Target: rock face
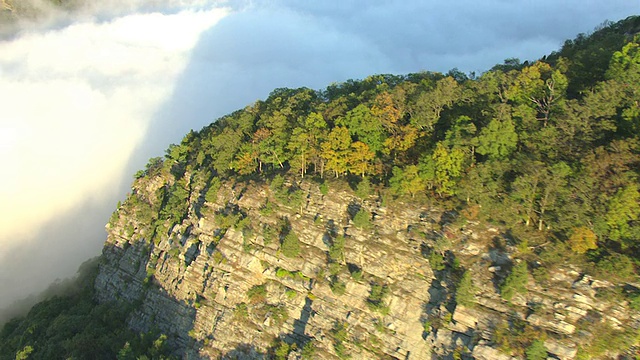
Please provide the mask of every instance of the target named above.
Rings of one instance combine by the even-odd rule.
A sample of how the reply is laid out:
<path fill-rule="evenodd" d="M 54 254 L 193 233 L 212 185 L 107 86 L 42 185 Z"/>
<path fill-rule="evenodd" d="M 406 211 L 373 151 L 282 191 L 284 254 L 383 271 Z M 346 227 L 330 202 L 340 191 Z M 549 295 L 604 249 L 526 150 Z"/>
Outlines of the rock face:
<path fill-rule="evenodd" d="M 599 314 L 601 321 L 626 324 L 630 318 L 623 305 L 613 305 L 596 299 L 592 281 L 569 269 L 555 274 L 545 288 L 530 280 L 527 296 L 517 295 L 510 304 L 500 298 L 494 283 L 504 267 L 510 266 L 509 248 L 496 249 L 489 240 L 500 235 L 497 230 L 468 223 L 464 230 L 447 226 L 448 214 L 422 206 L 395 203 L 392 207 L 382 206 L 376 198 L 360 200 L 348 189 L 335 189 L 323 196 L 314 182 L 303 182 L 298 189 L 305 195 L 300 206 L 266 200 L 273 195 L 267 185 L 254 183 L 222 184 L 215 201 L 204 202 L 195 190 L 189 195 L 187 217 L 163 232 L 144 222 L 134 206 L 124 204 L 107 227 L 108 234 L 96 287 L 100 301 L 120 301 L 136 307 L 128 323 L 132 329 L 145 332 L 156 329 L 168 336 L 178 355 L 188 358 L 264 358 L 277 339 L 301 348 L 310 342 L 316 348 L 313 358 L 328 359 L 340 358 L 347 354 L 356 359 L 390 358 L 403 359 L 426 359 L 454 356 L 483 359 L 512 358 L 499 345 L 496 335 L 499 325 L 515 319 L 547 333 L 545 348 L 560 359 L 574 359 L 582 335 L 575 336 L 579 322 Z M 472 272 L 476 289 L 473 307 L 455 306 L 455 280 L 462 267 Z M 153 203 L 160 201 L 153 195 L 166 183 L 160 177 L 137 181 L 134 190 Z M 298 235 L 300 251 L 296 257 L 284 256 L 277 233 L 282 229 Z M 372 215 L 371 227 L 357 228 L 351 220 L 360 208 Z M 435 252 L 447 265 L 444 269 L 429 263 Z M 336 238 L 345 237 L 344 250 L 336 250 Z M 236 215 L 235 226 L 223 222 Z M 301 349 L 289 356 L 301 356 Z"/>

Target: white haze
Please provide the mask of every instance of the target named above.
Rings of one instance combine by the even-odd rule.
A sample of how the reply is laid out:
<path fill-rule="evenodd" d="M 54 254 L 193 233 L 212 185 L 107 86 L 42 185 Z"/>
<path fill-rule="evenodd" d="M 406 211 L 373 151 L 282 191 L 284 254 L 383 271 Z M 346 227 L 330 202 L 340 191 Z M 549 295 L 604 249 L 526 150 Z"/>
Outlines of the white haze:
<path fill-rule="evenodd" d="M 560 47 L 564 40 L 592 29 L 606 19 L 619 20 L 639 10 L 635 1 L 472 1 L 443 2 L 411 1 L 240 1 L 236 2 L 190 1 L 120 1 L 99 8 L 85 7 L 74 17 L 57 15 L 45 24 L 24 26 L 13 39 L 0 42 L 0 157 L 2 164 L 0 186 L 0 308 L 22 296 L 41 289 L 55 279 L 71 275 L 83 260 L 98 254 L 105 237 L 103 227 L 118 200 L 122 199 L 136 169 L 142 168 L 149 157 L 160 155 L 170 142 L 177 142 L 191 128 L 198 129 L 220 116 L 266 96 L 273 88 L 305 86 L 318 89 L 334 82 L 380 73 L 403 73 L 431 70 L 444 72 L 455 67 L 465 71 L 483 71 L 506 58 L 536 59 Z"/>

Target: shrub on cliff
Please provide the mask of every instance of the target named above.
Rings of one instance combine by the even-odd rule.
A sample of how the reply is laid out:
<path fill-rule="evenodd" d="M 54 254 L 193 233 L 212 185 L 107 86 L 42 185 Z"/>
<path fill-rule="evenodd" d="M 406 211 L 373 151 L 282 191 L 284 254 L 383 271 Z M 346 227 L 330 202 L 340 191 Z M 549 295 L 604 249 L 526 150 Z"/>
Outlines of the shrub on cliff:
<path fill-rule="evenodd" d="M 300 245 L 298 237 L 291 230 L 284 238 L 281 246 L 281 250 L 284 255 L 291 258 L 296 257 L 300 254 Z"/>
<path fill-rule="evenodd" d="M 516 293 L 526 293 L 526 285 L 528 280 L 528 276 L 527 263 L 523 261 L 514 266 L 511 272 L 507 277 L 502 285 L 501 284 L 500 291 L 502 296 L 505 300 L 510 301 Z"/>

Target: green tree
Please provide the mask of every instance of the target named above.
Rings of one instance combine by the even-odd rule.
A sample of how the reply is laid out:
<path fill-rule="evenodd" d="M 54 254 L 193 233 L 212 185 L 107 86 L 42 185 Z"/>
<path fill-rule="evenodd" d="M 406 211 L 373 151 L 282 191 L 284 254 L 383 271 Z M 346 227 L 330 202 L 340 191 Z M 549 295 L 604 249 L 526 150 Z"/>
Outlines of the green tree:
<path fill-rule="evenodd" d="M 375 153 L 381 152 L 385 136 L 384 128 L 380 120 L 376 118 L 365 104 L 360 104 L 350 111 L 349 111 L 345 117 L 336 119 L 335 123 L 339 126 L 344 126 L 347 128 L 350 135 L 354 136 L 355 139 L 364 143 Z"/>
<path fill-rule="evenodd" d="M 455 298 L 457 304 L 467 307 L 473 307 L 474 303 L 476 288 L 473 283 L 472 278 L 471 272 L 467 269 L 462 275 L 456 286 L 456 291 Z"/>
<path fill-rule="evenodd" d="M 500 291 L 501 295 L 505 300 L 510 301 L 516 293 L 527 293 L 526 285 L 528 281 L 528 275 L 527 264 L 524 260 L 514 265 L 511 272 L 500 287 Z"/>
<path fill-rule="evenodd" d="M 527 360 L 543 360 L 547 359 L 547 351 L 544 345 L 544 341 L 539 339 L 535 339 L 531 344 L 525 351 L 526 357 Z"/>
<path fill-rule="evenodd" d="M 313 162 L 317 168 L 320 152 L 320 142 L 322 138 L 322 134 L 326 128 L 327 124 L 322 115 L 317 112 L 312 112 L 307 116 L 300 118 L 299 122 L 293 130 L 288 149 L 292 150 L 294 155 L 291 160 L 291 165 L 295 168 L 300 170 L 301 177 L 304 177 L 310 162 Z"/>
<path fill-rule="evenodd" d="M 478 146 L 477 146 L 476 150 L 479 154 L 488 156 L 490 158 L 500 159 L 508 157 L 516 148 L 518 137 L 512 120 L 508 119 L 502 120 L 492 119 L 486 127 L 482 128 L 477 139 Z"/>
<path fill-rule="evenodd" d="M 619 51 L 615 52 L 611 60 L 609 68 L 605 76 L 616 84 L 623 96 L 620 97 L 622 106 L 620 126 L 628 135 L 637 134 L 640 130 L 640 107 L 637 99 L 640 98 L 640 36 L 636 36 L 635 40 L 628 43 Z"/>
<path fill-rule="evenodd" d="M 547 217 L 549 211 L 556 209 L 561 205 L 560 200 L 568 190 L 567 188 L 568 178 L 571 174 L 571 169 L 565 162 L 559 162 L 547 168 L 543 175 L 543 188 L 537 202 L 538 208 L 538 230 L 542 231 L 544 222 L 551 222 Z"/>
<path fill-rule="evenodd" d="M 427 83 L 422 83 L 430 89 L 421 93 L 416 100 L 414 105 L 410 107 L 411 122 L 414 126 L 422 131 L 426 135 L 430 135 L 435 128 L 435 125 L 439 119 L 443 110 L 450 107 L 459 99 L 462 94 L 460 87 L 453 77 L 447 77 L 441 79 L 436 82 L 435 87 L 431 88 Z"/>
<path fill-rule="evenodd" d="M 348 159 L 348 167 L 351 172 L 359 175 L 363 177 L 368 173 L 372 172 L 372 168 L 371 161 L 375 158 L 375 154 L 370 150 L 368 145 L 360 141 L 356 141 L 351 144 L 351 151 L 350 155 Z"/>
<path fill-rule="evenodd" d="M 471 118 L 463 115 L 457 118 L 450 129 L 446 132 L 445 141 L 450 148 L 461 148 L 473 158 L 477 144 L 477 136 L 476 138 L 477 129 Z"/>
<path fill-rule="evenodd" d="M 640 218 L 640 194 L 635 184 L 631 184 L 620 190 L 609 200 L 605 217 L 605 221 L 608 227 L 608 234 L 610 239 L 620 243 L 623 248 L 638 244 L 638 235 L 640 235 L 640 226 L 634 223 Z"/>
<path fill-rule="evenodd" d="M 455 186 L 458 179 L 462 174 L 464 159 L 464 154 L 462 150 L 458 149 L 449 150 L 442 142 L 438 142 L 431 157 L 434 163 L 435 177 L 435 183 L 437 187 L 437 191 L 442 195 L 449 196 L 455 194 Z"/>
<path fill-rule="evenodd" d="M 292 258 L 297 257 L 300 253 L 300 242 L 298 238 L 292 230 L 284 237 L 281 245 L 281 249 L 283 254 L 287 257 Z"/>
<path fill-rule="evenodd" d="M 364 209 L 360 209 L 355 215 L 353 219 L 353 222 L 356 227 L 363 229 L 369 229 L 371 226 L 371 214 L 367 211 Z"/>
<path fill-rule="evenodd" d="M 356 194 L 359 198 L 364 199 L 368 198 L 371 194 L 372 189 L 371 188 L 371 184 L 368 178 L 367 177 L 363 177 L 361 181 L 358 184 L 355 192 Z"/>
<path fill-rule="evenodd" d="M 343 127 L 335 127 L 329 134 L 326 141 L 322 145 L 322 157 L 326 162 L 325 166 L 326 170 L 334 172 L 336 178 L 345 173 L 348 169 L 351 141 L 348 128 Z"/>
<path fill-rule="evenodd" d="M 395 194 L 400 195 L 408 194 L 412 197 L 426 189 L 426 183 L 420 174 L 418 166 L 414 165 L 409 165 L 402 169 L 396 166 L 392 170 L 393 175 L 389 181 L 390 187 Z"/>
<path fill-rule="evenodd" d="M 597 249 L 597 237 L 595 233 L 590 229 L 586 227 L 580 227 L 575 229 L 574 229 L 571 235 L 568 240 L 570 246 L 573 251 L 579 254 L 582 254 L 589 250 Z"/>

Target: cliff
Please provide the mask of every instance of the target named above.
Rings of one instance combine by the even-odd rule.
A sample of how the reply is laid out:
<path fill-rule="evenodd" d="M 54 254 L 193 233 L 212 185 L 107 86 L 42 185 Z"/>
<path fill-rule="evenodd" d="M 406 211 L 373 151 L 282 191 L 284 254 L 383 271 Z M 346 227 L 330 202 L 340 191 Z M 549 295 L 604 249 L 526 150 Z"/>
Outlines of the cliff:
<path fill-rule="evenodd" d="M 164 158 L 151 159 L 145 170 L 138 172 L 130 195 L 112 216 L 95 286 L 99 302 L 129 304 L 128 326 L 138 332 L 165 334 L 174 354 L 187 358 L 395 358 L 399 359 L 458 358 L 492 359 L 603 358 L 637 356 L 640 301 L 637 266 L 640 252 L 640 118 L 638 110 L 640 59 L 636 16 L 567 42 L 561 51 L 533 64 L 509 61 L 476 78 L 456 72 L 373 76 L 330 86 L 320 92 L 305 88 L 274 90 L 268 98 L 222 118 L 169 147 Z"/>
<path fill-rule="evenodd" d="M 593 279 L 569 267 L 550 272 L 542 285 L 528 277 L 525 294 L 518 294 L 509 302 L 502 299 L 497 286 L 513 264 L 511 255 L 519 250 L 509 245 L 509 237 L 499 229 L 441 211 L 425 203 L 395 202 L 386 206 L 377 195 L 359 199 L 343 182 L 330 183 L 330 189 L 324 196 L 317 183 L 307 180 L 282 186 L 288 193 L 302 192 L 304 201 L 293 206 L 278 192 L 262 181 L 222 182 L 213 202 L 191 194 L 187 199 L 187 217 L 165 232 L 155 233 L 149 223 L 139 221 L 137 207 L 125 201 L 110 224 L 96 286 L 99 301 L 122 301 L 136 304 L 137 309 L 127 323 L 136 331 L 145 332 L 155 328 L 168 336 L 177 354 L 185 358 L 263 358 L 285 344 L 296 344 L 292 354 L 307 356 L 314 347 L 312 358 L 378 358 L 421 359 L 457 356 L 480 359 L 509 359 L 509 348 L 522 355 L 517 346 L 532 341 L 526 337 L 541 337 L 548 352 L 559 359 L 574 359 L 580 346 L 591 346 L 602 328 L 621 338 L 638 326 L 638 314 L 629 311 L 628 304 L 609 301 L 599 296 L 618 285 Z M 172 175 L 161 173 L 136 180 L 133 193 L 155 205 L 157 190 L 174 182 Z M 473 295 L 467 306 L 456 305 L 455 296 L 462 268 L 472 273 Z M 298 235 L 300 252 L 291 258 L 283 254 L 283 232 Z M 370 222 L 360 227 L 354 226 L 354 215 L 362 210 L 371 215 Z M 205 189 L 191 182 L 192 194 L 201 194 Z M 344 237 L 344 249 L 337 243 Z"/>

